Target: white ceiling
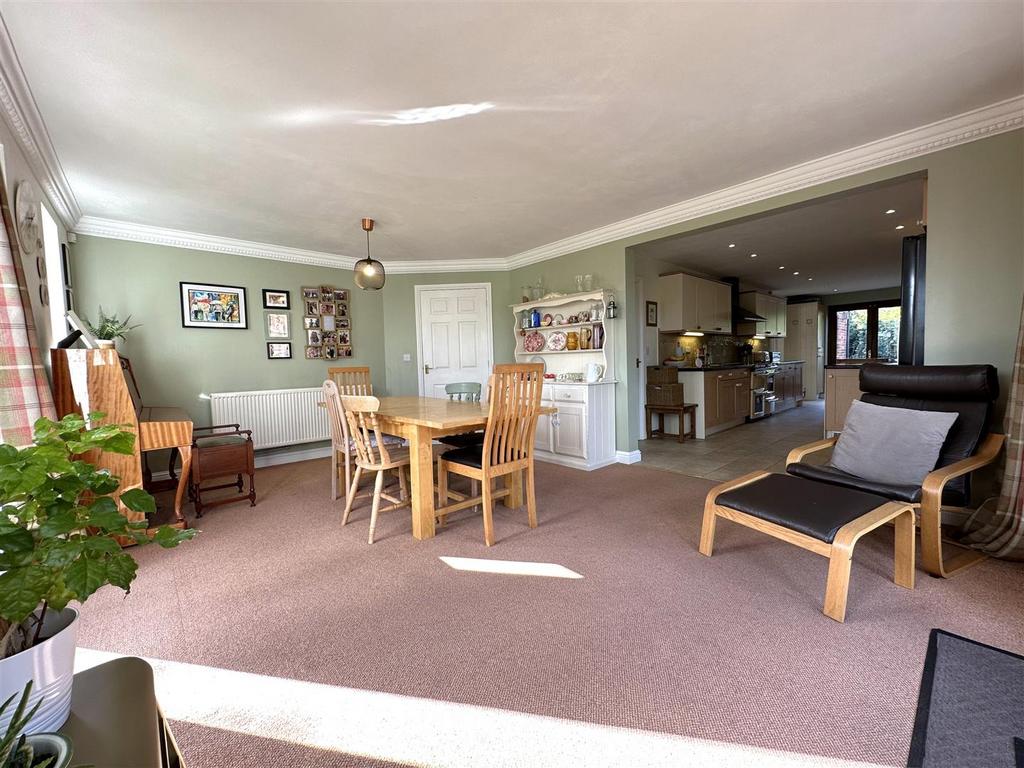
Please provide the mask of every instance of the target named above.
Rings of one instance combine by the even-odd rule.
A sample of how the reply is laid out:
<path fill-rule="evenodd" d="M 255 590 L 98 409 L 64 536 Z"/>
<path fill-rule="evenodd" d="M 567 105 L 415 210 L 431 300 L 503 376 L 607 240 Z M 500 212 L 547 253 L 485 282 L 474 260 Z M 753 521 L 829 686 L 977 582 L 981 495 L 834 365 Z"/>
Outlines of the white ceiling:
<path fill-rule="evenodd" d="M 376 217 L 375 256 L 402 260 L 503 258 L 545 243 L 1023 93 L 1024 5 L 1017 3 L 884 3 L 336 4 L 0 3 L 26 77 L 77 200 L 87 215 L 358 257 L 364 246 L 359 217 Z M 497 108 L 460 119 L 421 125 L 378 125 L 359 122 L 405 109 L 487 101 Z"/>
<path fill-rule="evenodd" d="M 654 258 L 687 270 L 715 277 L 739 277 L 742 286 L 766 289 L 782 296 L 857 291 L 896 286 L 901 282 L 902 238 L 924 232 L 919 223 L 923 216 L 924 180 L 915 178 L 853 191 L 766 215 L 683 236 L 666 238 L 633 247 L 640 258 Z"/>

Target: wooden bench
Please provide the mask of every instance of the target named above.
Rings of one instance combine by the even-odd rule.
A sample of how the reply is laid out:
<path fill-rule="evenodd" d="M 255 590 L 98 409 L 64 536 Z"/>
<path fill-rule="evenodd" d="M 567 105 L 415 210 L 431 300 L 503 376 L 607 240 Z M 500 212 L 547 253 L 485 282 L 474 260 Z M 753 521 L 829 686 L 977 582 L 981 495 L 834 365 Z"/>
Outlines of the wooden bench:
<path fill-rule="evenodd" d="M 688 438 L 696 438 L 696 416 L 697 404 L 691 403 L 676 405 L 645 405 L 646 434 L 648 439 L 658 436 L 672 435 L 664 431 L 664 414 L 676 414 L 679 418 L 679 431 L 676 435 L 678 442 L 682 442 Z M 658 418 L 658 429 L 652 429 L 652 417 L 655 413 Z M 689 429 L 685 429 L 685 415 L 689 415 Z"/>

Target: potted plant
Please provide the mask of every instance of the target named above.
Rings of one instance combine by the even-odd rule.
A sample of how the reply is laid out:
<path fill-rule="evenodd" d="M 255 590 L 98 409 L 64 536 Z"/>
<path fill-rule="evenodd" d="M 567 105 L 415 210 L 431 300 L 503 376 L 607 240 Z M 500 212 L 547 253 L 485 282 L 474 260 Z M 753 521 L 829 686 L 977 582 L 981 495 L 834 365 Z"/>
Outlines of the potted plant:
<path fill-rule="evenodd" d="M 31 696 L 32 682 L 28 681 L 23 689 L 5 732 L 0 734 L 0 768 L 67 768 L 72 756 L 72 745 L 68 738 L 58 733 L 26 734 L 24 730 L 35 714 L 42 702 L 38 702 L 25 714 Z M 7 712 L 17 696 L 15 693 L 0 705 L 0 717 Z"/>
<path fill-rule="evenodd" d="M 126 339 L 126 333 L 141 324 L 130 325 L 132 317 L 130 313 L 122 322 L 116 314 L 107 317 L 101 305 L 98 311 L 99 322 L 95 325 L 87 322 L 89 329 L 100 343 L 100 347 L 114 347 L 116 338 Z"/>
<path fill-rule="evenodd" d="M 135 436 L 125 424 L 98 425 L 105 415 L 92 412 L 87 423 L 81 416 L 69 415 L 57 422 L 43 418 L 35 422 L 34 445 L 22 448 L 0 443 L 0 701 L 10 696 L 32 679 L 37 684 L 34 705 L 45 694 L 47 698 L 26 728 L 27 733 L 58 729 L 69 715 L 78 612 L 68 603 L 83 602 L 105 584 L 129 591 L 138 566 L 130 553 L 122 549 L 121 542 L 147 543 L 153 541 L 164 547 L 173 547 L 195 535 L 195 531 L 162 526 L 149 536 L 146 520 L 130 522 L 121 511 L 116 496 L 120 480 L 79 457 L 95 450 L 132 454 Z M 155 499 L 140 488 L 122 491 L 118 501 L 133 512 L 154 513 Z M 0 733 L 5 729 L 9 716 L 0 715 Z"/>

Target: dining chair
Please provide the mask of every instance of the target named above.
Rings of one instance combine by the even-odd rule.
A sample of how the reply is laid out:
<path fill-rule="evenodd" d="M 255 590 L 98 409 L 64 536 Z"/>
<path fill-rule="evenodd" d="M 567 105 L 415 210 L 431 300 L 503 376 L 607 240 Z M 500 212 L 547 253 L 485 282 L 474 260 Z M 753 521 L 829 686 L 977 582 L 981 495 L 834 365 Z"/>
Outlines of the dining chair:
<path fill-rule="evenodd" d="M 393 510 L 410 505 L 408 469 L 410 462 L 409 448 L 386 444 L 379 428 L 377 416 L 381 401 L 370 395 L 340 396 L 341 407 L 355 451 L 355 472 L 346 496 L 346 504 L 342 519 L 342 526 L 346 525 L 364 472 L 376 472 L 373 494 L 368 542 L 372 545 L 379 512 Z M 385 474 L 392 470 L 398 473 L 400 497 L 396 498 L 384 492 L 383 485 Z M 381 498 L 387 499 L 392 505 L 381 509 Z M 334 384 L 328 381 L 325 386 Z"/>
<path fill-rule="evenodd" d="M 479 402 L 481 398 L 482 386 L 477 382 L 458 382 L 445 385 L 445 391 L 450 401 Z M 484 431 L 475 431 L 443 436 L 436 438 L 443 444 L 454 447 L 464 447 L 483 443 Z M 474 489 L 472 493 L 477 493 Z"/>
<path fill-rule="evenodd" d="M 328 367 L 326 376 L 337 384 L 339 391 L 342 395 L 373 395 L 373 389 L 371 381 L 370 368 L 366 366 L 345 366 L 341 367 Z"/>
<path fill-rule="evenodd" d="M 489 381 L 488 419 L 482 444 L 468 446 L 447 451 L 438 458 L 438 493 L 441 506 L 436 513 L 443 523 L 449 513 L 481 504 L 483 513 L 485 544 L 490 547 L 495 543 L 492 508 L 495 500 L 508 497 L 512 483 L 518 481 L 524 472 L 526 476 L 526 507 L 529 527 L 535 528 L 537 524 L 533 447 L 542 394 L 543 364 L 497 364 Z M 454 505 L 446 502 L 459 496 L 448 493 L 448 473 L 462 476 L 481 482 L 482 496 L 459 500 Z M 499 477 L 505 477 L 505 488 L 498 490 L 493 489 L 493 481 Z"/>

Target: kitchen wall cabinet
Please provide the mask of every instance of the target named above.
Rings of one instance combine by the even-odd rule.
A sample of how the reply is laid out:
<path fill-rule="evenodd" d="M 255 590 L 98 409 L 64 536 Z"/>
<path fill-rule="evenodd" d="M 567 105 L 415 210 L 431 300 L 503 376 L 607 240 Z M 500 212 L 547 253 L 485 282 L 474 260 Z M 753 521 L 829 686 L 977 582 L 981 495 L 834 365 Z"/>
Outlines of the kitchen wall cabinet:
<path fill-rule="evenodd" d="M 535 436 L 536 459 L 589 470 L 616 462 L 615 435 L 614 381 L 591 384 L 544 384 L 542 391 L 542 405 L 557 408 L 557 414 L 539 416 Z"/>
<path fill-rule="evenodd" d="M 859 387 L 859 381 L 860 367 L 856 368 L 825 368 L 825 416 L 824 433 L 826 437 L 841 431 L 847 414 L 854 400 L 858 400 L 862 393 Z"/>
<path fill-rule="evenodd" d="M 753 291 L 740 292 L 740 306 L 762 316 L 766 320 L 753 323 L 740 323 L 737 329 L 741 335 L 763 335 L 768 338 L 784 338 L 787 333 L 787 303 L 785 298 Z"/>
<path fill-rule="evenodd" d="M 676 273 L 658 277 L 659 331 L 700 331 L 713 334 L 732 334 L 732 308 L 731 285 L 683 273 Z"/>

